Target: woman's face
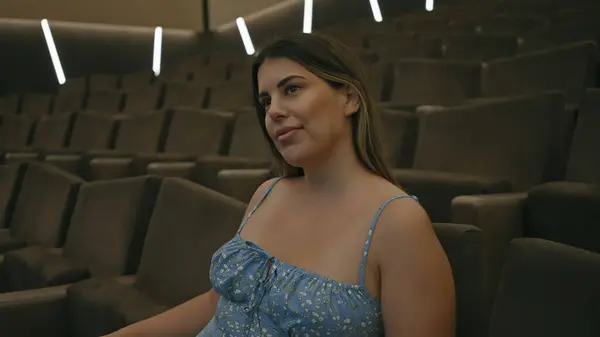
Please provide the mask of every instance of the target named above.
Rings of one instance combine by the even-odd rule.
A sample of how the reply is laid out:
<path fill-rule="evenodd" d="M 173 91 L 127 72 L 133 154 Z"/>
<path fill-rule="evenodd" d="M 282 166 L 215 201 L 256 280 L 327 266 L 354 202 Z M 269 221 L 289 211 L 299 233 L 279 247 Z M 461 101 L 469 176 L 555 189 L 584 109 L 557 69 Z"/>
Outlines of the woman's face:
<path fill-rule="evenodd" d="M 351 128 L 348 116 L 357 111 L 358 105 L 354 96 L 345 85 L 335 89 L 325 81 L 312 73 L 297 62 L 284 58 L 272 58 L 265 61 L 260 67 L 257 77 L 258 85 L 259 101 L 265 110 L 265 123 L 269 136 L 284 159 L 289 164 L 296 167 L 304 167 L 320 160 L 324 160 L 335 151 L 336 147 L 344 141 L 351 140 Z"/>

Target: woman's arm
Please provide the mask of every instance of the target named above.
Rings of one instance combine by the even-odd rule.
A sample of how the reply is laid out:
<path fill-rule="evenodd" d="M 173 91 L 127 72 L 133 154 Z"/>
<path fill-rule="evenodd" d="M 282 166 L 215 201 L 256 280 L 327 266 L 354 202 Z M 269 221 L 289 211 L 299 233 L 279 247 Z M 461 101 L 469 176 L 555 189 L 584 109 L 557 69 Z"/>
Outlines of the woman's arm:
<path fill-rule="evenodd" d="M 122 329 L 104 337 L 117 337 L 134 336 L 138 337 L 151 336 L 194 336 L 200 332 L 208 323 L 214 315 L 219 296 L 213 288 L 208 292 L 198 296 L 176 307 L 155 316 Z M 276 179 L 270 179 L 259 186 L 252 198 L 246 210 L 246 216 L 271 185 Z"/>
<path fill-rule="evenodd" d="M 213 289 L 209 291 L 160 314 L 134 324 L 105 336 L 106 337 L 137 336 L 135 337 L 156 336 L 174 336 L 181 337 L 188 336 L 192 337 L 197 335 L 208 323 L 214 315 L 219 296 Z"/>
<path fill-rule="evenodd" d="M 386 336 L 391 337 L 452 337 L 455 333 L 455 290 L 451 268 L 447 257 L 434 231 L 427 214 L 417 202 L 407 199 L 391 203 L 383 213 L 377 226 L 373 243 L 381 276 L 381 289 L 382 311 Z"/>

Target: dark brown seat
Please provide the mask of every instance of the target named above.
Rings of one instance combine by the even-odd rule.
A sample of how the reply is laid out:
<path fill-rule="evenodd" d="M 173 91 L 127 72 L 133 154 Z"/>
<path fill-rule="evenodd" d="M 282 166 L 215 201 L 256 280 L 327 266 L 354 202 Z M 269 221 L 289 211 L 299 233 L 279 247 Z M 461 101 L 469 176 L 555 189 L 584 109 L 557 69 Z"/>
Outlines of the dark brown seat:
<path fill-rule="evenodd" d="M 571 245 L 600 253 L 600 227 L 597 222 L 600 217 L 600 158 L 597 151 L 600 146 L 600 135 L 597 131 L 600 127 L 600 90 L 594 89 L 588 91 L 581 106 L 571 148 L 566 174 L 564 181 L 555 181 L 533 187 L 528 194 L 526 220 L 524 231 L 527 236 L 537 237 Z"/>
<path fill-rule="evenodd" d="M 214 155 L 225 155 L 229 145 L 232 127 L 235 119 L 233 114 L 216 111 L 182 108 L 180 109 L 172 109 L 172 117 L 162 152 L 146 153 L 137 153 L 133 158 L 105 158 L 93 159 L 90 163 L 90 179 L 95 180 L 137 175 L 146 173 L 149 164 L 155 162 L 192 161 L 201 156 Z"/>
<path fill-rule="evenodd" d="M 123 92 L 115 89 L 111 90 L 105 89 L 103 90 L 99 90 L 91 91 L 88 95 L 86 106 L 86 110 L 98 113 L 107 114 L 116 114 L 120 112 L 123 106 L 125 96 Z"/>
<path fill-rule="evenodd" d="M 0 114 L 17 114 L 19 111 L 21 99 L 21 96 L 18 94 L 10 94 L 12 95 L 8 95 L 0 97 Z"/>
<path fill-rule="evenodd" d="M 366 37 L 368 49 L 374 52 L 384 59 L 391 61 L 403 58 L 417 58 L 430 59 L 442 57 L 442 42 L 440 38 L 428 36 L 423 36 L 409 33 L 401 34 L 388 34 L 370 35 Z"/>
<path fill-rule="evenodd" d="M 486 306 L 484 289 L 483 235 L 481 229 L 470 225 L 443 223 L 432 223 L 438 239 L 443 247 L 451 265 L 454 279 L 456 296 L 456 337 L 480 337 L 486 335 L 491 308 Z"/>
<path fill-rule="evenodd" d="M 49 248 L 62 247 L 79 188 L 84 181 L 79 178 L 47 164 L 32 162 L 25 165 L 26 167 L 24 176 L 9 226 L 10 228 L 0 230 L 0 254 L 31 245 L 35 245 Z"/>
<path fill-rule="evenodd" d="M 157 83 L 152 85 L 147 85 L 143 87 L 129 89 L 126 93 L 123 105 L 122 112 L 127 114 L 144 113 L 151 111 L 156 110 L 161 102 L 164 89 L 164 86 Z"/>
<path fill-rule="evenodd" d="M 244 113 L 237 116 L 231 140 L 231 145 L 228 152 L 228 156 L 210 156 L 200 157 L 193 162 L 161 162 L 153 163 L 148 166 L 148 173 L 163 176 L 174 176 L 186 178 L 194 181 L 210 188 L 221 191 L 219 184 L 218 174 L 221 170 L 234 169 L 270 168 L 272 164 L 271 160 L 272 156 L 261 129 L 256 116 L 254 113 Z"/>
<path fill-rule="evenodd" d="M 597 318 L 600 311 L 600 255 L 569 246 L 540 239 L 528 239 L 522 238 L 511 242 L 496 299 L 490 325 L 490 337 L 528 337 L 532 336 L 559 337 L 567 336 L 592 337 L 600 335 L 600 322 Z"/>
<path fill-rule="evenodd" d="M 235 234 L 244 214 L 245 204 L 193 183 L 179 178 L 166 178 L 162 185 L 150 223 L 138 272 L 133 281 L 127 284 L 114 280 L 95 278 L 69 286 L 67 293 L 67 301 L 71 331 L 77 336 L 99 336 L 150 317 L 188 300 L 210 289 L 209 270 L 212 254 Z"/>
<path fill-rule="evenodd" d="M 160 183 L 159 178 L 148 176 L 89 183 L 81 186 L 70 224 L 63 249 L 51 249 L 41 246 L 31 246 L 4 254 L 4 261 L 0 266 L 0 281 L 3 291 L 15 291 L 48 287 L 76 282 L 91 277 L 112 277 L 136 273 L 149 221 Z"/>
<path fill-rule="evenodd" d="M 394 75 L 389 107 L 412 108 L 422 105 L 433 105 L 452 106 L 463 104 L 469 99 L 480 95 L 480 86 L 481 66 L 480 62 L 466 61 L 446 61 L 418 59 L 405 59 L 394 62 Z"/>
<path fill-rule="evenodd" d="M 14 115 L 5 115 L 0 117 L 1 118 L 0 131 L 0 151 L 5 150 L 22 149 L 27 148 L 31 141 L 34 132 L 35 120 L 30 117 Z M 4 155 L 2 155 L 2 159 L 4 159 Z"/>
<path fill-rule="evenodd" d="M 21 186 L 25 170 L 25 165 L 15 164 L 9 165 L 0 165 L 0 230 L 7 227 L 11 222 L 14 209 Z"/>
<path fill-rule="evenodd" d="M 443 55 L 445 59 L 464 60 L 483 61 L 498 58 L 511 57 L 516 55 L 519 47 L 518 39 L 514 36 L 506 35 L 447 35 L 443 37 Z"/>
<path fill-rule="evenodd" d="M 37 123 L 31 144 L 27 148 L 11 151 L 5 153 L 5 163 L 16 163 L 39 159 L 40 153 L 44 153 L 53 151 L 61 151 L 65 149 L 71 136 L 74 123 L 76 118 L 76 114 L 64 114 L 45 116 L 39 119 Z"/>
<path fill-rule="evenodd" d="M 243 80 L 241 81 L 236 81 L 210 87 L 207 97 L 207 106 L 213 109 L 217 109 L 234 111 L 239 108 L 252 107 L 254 104 L 254 98 L 252 90 L 251 82 Z"/>
<path fill-rule="evenodd" d="M 555 177 L 564 159 L 556 153 L 564 150 L 563 144 L 558 144 L 557 139 L 562 139 L 563 130 L 571 125 L 564 123 L 565 110 L 562 93 L 550 92 L 545 94 L 523 96 L 494 102 L 483 103 L 448 109 L 432 109 L 419 111 L 419 141 L 416 149 L 413 169 L 394 170 L 396 180 L 412 194 L 417 195 L 434 222 L 448 222 L 452 219 L 450 213 L 452 198 L 461 195 L 482 194 L 506 192 L 510 190 L 522 191 Z"/>
<path fill-rule="evenodd" d="M 382 109 L 381 113 L 383 125 L 383 142 L 386 149 L 388 151 L 391 164 L 393 168 L 411 168 L 413 165 L 416 145 L 418 138 L 418 119 L 415 113 L 406 111 Z"/>
<path fill-rule="evenodd" d="M 597 45 L 593 42 L 579 42 L 576 43 L 536 52 L 529 53 L 510 58 L 492 60 L 485 65 L 482 76 L 482 95 L 486 97 L 511 96 L 520 95 L 548 90 L 559 90 L 564 91 L 567 104 L 574 106 L 579 103 L 587 87 L 593 84 L 594 75 L 593 70 L 596 62 L 597 52 Z"/>
<path fill-rule="evenodd" d="M 73 129 L 68 145 L 66 149 L 60 150 L 54 149 L 41 152 L 41 159 L 76 175 L 81 175 L 79 161 L 83 152 L 95 150 L 104 150 L 109 149 L 114 140 L 118 121 L 115 117 L 93 113 L 78 113 L 74 122 Z"/>
<path fill-rule="evenodd" d="M 163 105 L 164 108 L 171 108 L 184 107 L 201 109 L 206 107 L 207 87 L 190 83 L 169 82 L 165 84 L 165 91 Z"/>
<path fill-rule="evenodd" d="M 22 98 L 20 111 L 21 115 L 23 115 L 34 118 L 38 118 L 47 115 L 51 112 L 53 104 L 53 95 L 47 94 L 37 94 L 29 93 L 23 95 Z"/>
<path fill-rule="evenodd" d="M 107 90 L 110 91 L 118 89 L 119 87 L 121 75 L 117 74 L 92 74 L 88 76 L 88 88 L 90 92 L 101 91 Z"/>

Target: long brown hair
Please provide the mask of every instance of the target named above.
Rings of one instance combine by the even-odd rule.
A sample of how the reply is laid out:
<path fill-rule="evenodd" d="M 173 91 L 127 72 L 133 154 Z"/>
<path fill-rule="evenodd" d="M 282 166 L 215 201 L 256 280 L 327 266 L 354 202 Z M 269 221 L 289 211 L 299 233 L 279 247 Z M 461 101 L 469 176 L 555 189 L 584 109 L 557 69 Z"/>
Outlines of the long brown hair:
<path fill-rule="evenodd" d="M 365 85 L 365 77 L 359 61 L 350 50 L 340 43 L 332 39 L 315 34 L 298 34 L 278 39 L 261 50 L 253 65 L 252 74 L 254 101 L 260 125 L 274 155 L 277 161 L 280 175 L 290 177 L 303 176 L 304 172 L 302 168 L 292 166 L 286 162 L 278 151 L 267 133 L 265 121 L 265 110 L 258 100 L 258 70 L 267 58 L 285 58 L 295 61 L 317 76 L 321 78 L 334 88 L 339 88 L 346 85 L 357 91 L 360 101 L 360 106 L 357 112 L 351 115 L 352 135 L 355 152 L 365 168 L 395 184 L 395 180 L 389 168 L 380 137 L 381 123 L 380 117 L 375 110 L 373 101 Z"/>

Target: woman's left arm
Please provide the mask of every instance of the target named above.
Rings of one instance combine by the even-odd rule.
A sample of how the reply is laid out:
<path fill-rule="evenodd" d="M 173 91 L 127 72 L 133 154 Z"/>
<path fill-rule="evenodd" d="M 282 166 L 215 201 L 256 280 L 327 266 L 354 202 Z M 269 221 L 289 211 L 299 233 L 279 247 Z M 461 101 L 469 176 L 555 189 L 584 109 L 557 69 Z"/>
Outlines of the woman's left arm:
<path fill-rule="evenodd" d="M 417 202 L 407 201 L 391 203 L 382 214 L 373 241 L 380 273 L 382 312 L 386 337 L 453 337 L 455 333 L 455 290 L 451 268 L 447 257 L 433 229 L 428 216 Z"/>

